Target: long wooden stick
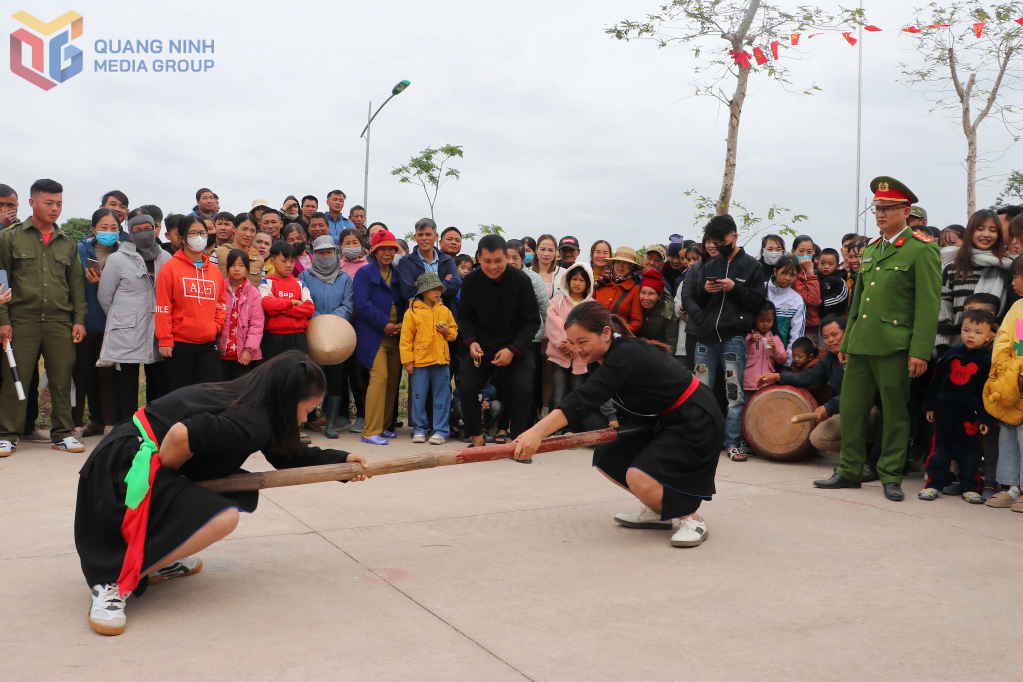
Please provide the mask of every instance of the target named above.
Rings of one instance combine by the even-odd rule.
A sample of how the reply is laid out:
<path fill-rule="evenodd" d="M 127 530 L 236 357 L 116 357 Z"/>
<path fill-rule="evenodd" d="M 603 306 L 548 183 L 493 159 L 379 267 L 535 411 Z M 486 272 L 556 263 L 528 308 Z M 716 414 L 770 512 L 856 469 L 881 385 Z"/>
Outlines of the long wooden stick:
<path fill-rule="evenodd" d="M 216 493 L 245 491 L 329 481 L 346 481 L 358 475 L 376 476 L 437 467 L 508 459 L 514 456 L 515 442 L 474 448 L 464 448 L 421 454 L 400 456 L 384 460 L 370 461 L 365 469 L 359 463 L 345 463 L 302 467 L 264 472 L 237 474 L 224 478 L 198 482 Z M 545 438 L 536 452 L 543 453 L 612 442 L 619 438 L 638 434 L 647 431 L 649 427 L 609 428 L 602 430 Z"/>
<path fill-rule="evenodd" d="M 807 413 L 803 414 L 799 414 L 792 417 L 790 421 L 793 424 L 816 421 L 817 417 L 816 413 Z"/>

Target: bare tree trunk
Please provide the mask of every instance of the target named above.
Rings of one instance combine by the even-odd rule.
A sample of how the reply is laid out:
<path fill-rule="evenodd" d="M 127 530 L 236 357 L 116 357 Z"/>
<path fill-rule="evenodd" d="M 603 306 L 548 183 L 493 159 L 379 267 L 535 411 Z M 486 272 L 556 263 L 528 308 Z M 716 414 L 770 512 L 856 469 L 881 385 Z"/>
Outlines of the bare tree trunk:
<path fill-rule="evenodd" d="M 717 204 L 717 216 L 728 213 L 734 185 L 739 127 L 742 109 L 746 93 L 750 69 L 739 64 L 736 86 L 733 96 L 729 103 L 729 127 L 726 144 L 726 157 L 721 190 Z M 747 34 L 762 0 L 751 0 L 739 28 L 735 33 L 721 36 L 731 42 L 733 51 L 740 54 L 744 49 Z"/>
<path fill-rule="evenodd" d="M 966 159 L 967 181 L 967 207 L 968 211 L 967 220 L 976 210 L 976 177 L 977 155 L 977 135 L 975 129 L 969 128 L 967 131 L 967 154 Z"/>

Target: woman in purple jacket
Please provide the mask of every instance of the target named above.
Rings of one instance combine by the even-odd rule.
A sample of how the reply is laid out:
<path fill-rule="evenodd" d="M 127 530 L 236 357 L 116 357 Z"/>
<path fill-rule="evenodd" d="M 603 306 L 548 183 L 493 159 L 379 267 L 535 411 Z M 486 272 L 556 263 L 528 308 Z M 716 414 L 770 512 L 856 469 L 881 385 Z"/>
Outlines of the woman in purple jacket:
<path fill-rule="evenodd" d="M 395 433 L 384 430 L 385 419 L 390 419 L 390 408 L 394 403 L 397 394 L 401 368 L 399 341 L 402 319 L 408 304 L 401 294 L 398 271 L 392 264 L 398 247 L 394 235 L 384 229 L 373 234 L 371 253 L 375 259 L 357 271 L 354 280 L 354 294 L 356 311 L 355 328 L 357 338 L 356 353 L 360 365 L 369 369 L 370 378 L 366 394 L 366 417 L 361 442 L 379 445 L 388 445 L 388 438 L 396 437 Z"/>

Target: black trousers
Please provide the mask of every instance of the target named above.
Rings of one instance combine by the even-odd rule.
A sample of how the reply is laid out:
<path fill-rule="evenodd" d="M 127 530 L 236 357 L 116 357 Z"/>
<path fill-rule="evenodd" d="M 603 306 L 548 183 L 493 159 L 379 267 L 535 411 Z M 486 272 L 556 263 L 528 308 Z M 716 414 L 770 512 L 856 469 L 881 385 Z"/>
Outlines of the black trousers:
<path fill-rule="evenodd" d="M 222 372 L 223 381 L 232 381 L 246 375 L 252 371 L 258 363 L 258 361 L 252 361 L 247 365 L 243 365 L 235 360 L 221 360 Z"/>
<path fill-rule="evenodd" d="M 466 433 L 470 436 L 478 436 L 482 435 L 481 407 L 479 396 L 484 386 L 492 379 L 498 391 L 498 400 L 509 409 L 510 435 L 514 438 L 529 428 L 533 422 L 531 418 L 533 381 L 535 367 L 533 353 L 529 348 L 521 356 L 515 355 L 510 365 L 494 367 L 487 356 L 492 357 L 488 352 L 478 368 L 471 359 L 461 365 L 458 383 L 461 400 Z"/>
<path fill-rule="evenodd" d="M 170 391 L 200 383 L 222 381 L 222 368 L 219 353 L 215 341 L 203 344 L 193 344 L 181 342 L 175 342 L 171 358 L 167 358 L 168 387 Z"/>
<path fill-rule="evenodd" d="M 307 345 L 306 334 L 305 331 L 291 334 L 281 334 L 264 332 L 261 343 L 263 361 L 268 361 L 281 354 L 287 351 L 294 350 L 298 350 L 303 353 L 307 353 Z"/>
<path fill-rule="evenodd" d="M 115 424 L 123 420 L 131 418 L 138 409 L 138 395 L 140 379 L 140 368 L 139 363 L 119 363 L 120 369 L 117 373 L 117 420 Z"/>
<path fill-rule="evenodd" d="M 144 365 L 144 370 L 146 378 L 146 402 L 150 403 L 166 395 L 169 391 L 167 372 L 168 363 L 161 359 L 156 362 Z"/>
<path fill-rule="evenodd" d="M 342 364 L 345 377 L 338 394 L 342 399 L 342 415 L 348 417 L 350 401 L 354 400 L 356 411 L 355 418 L 365 418 L 365 395 L 369 381 L 368 370 L 360 365 L 354 354 Z"/>
<path fill-rule="evenodd" d="M 116 388 L 117 375 L 114 367 L 97 368 L 95 364 L 98 359 L 104 336 L 103 334 L 87 334 L 75 347 L 76 360 L 72 377 L 76 392 L 75 404 L 72 408 L 72 418 L 76 427 L 84 426 L 85 407 L 87 398 L 91 416 L 90 421 L 112 426 L 119 422 Z"/>

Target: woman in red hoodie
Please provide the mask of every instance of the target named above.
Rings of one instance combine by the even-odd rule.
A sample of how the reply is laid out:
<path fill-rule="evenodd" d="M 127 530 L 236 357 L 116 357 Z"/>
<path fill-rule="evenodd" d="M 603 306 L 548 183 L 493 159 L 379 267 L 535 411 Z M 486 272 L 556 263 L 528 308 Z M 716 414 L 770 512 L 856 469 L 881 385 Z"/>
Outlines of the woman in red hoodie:
<path fill-rule="evenodd" d="M 178 229 L 183 239 L 183 246 L 160 271 L 156 284 L 156 332 L 160 354 L 168 360 L 168 384 L 171 391 L 201 382 L 217 382 L 222 380 L 222 369 L 216 340 L 225 323 L 226 313 L 226 300 L 223 279 L 217 266 L 212 264 L 208 255 L 204 252 L 207 244 L 207 231 L 203 222 L 195 215 L 181 218 Z"/>

